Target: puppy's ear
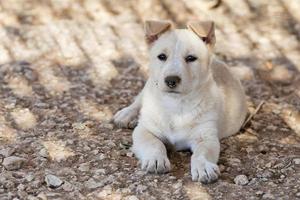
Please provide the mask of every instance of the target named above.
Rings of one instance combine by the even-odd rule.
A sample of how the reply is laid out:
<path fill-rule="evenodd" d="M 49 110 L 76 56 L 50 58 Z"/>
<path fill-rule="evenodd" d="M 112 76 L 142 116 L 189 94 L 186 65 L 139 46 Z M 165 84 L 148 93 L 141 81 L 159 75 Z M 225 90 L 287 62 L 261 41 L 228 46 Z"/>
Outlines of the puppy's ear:
<path fill-rule="evenodd" d="M 145 31 L 146 40 L 148 44 L 150 44 L 157 40 L 160 35 L 171 28 L 172 27 L 172 23 L 168 21 L 162 21 L 150 20 L 146 20 L 145 23 L 144 27 Z"/>
<path fill-rule="evenodd" d="M 209 48 L 210 49 L 212 49 L 214 46 L 216 42 L 215 31 L 215 26 L 213 21 L 198 21 L 200 22 L 192 21 L 194 22 L 190 22 L 187 24 L 187 28 L 191 30 L 200 37 Z"/>

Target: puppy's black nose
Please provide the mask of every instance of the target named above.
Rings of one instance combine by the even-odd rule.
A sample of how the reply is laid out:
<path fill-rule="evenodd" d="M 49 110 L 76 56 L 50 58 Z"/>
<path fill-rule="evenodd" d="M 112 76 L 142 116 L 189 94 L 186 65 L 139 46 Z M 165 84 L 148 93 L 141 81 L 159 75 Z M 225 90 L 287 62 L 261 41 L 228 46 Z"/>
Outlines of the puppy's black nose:
<path fill-rule="evenodd" d="M 180 83 L 181 79 L 180 77 L 176 76 L 167 76 L 165 79 L 165 84 L 170 88 L 174 88 Z"/>

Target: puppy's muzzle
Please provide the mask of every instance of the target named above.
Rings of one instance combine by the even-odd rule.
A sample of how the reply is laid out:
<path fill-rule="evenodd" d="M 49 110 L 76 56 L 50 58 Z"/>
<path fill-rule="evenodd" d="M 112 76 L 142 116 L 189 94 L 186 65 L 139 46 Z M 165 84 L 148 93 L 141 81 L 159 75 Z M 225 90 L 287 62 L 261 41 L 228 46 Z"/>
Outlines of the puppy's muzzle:
<path fill-rule="evenodd" d="M 165 79 L 165 84 L 171 89 L 172 89 L 176 88 L 179 83 L 181 82 L 181 78 L 177 76 L 167 76 Z"/>

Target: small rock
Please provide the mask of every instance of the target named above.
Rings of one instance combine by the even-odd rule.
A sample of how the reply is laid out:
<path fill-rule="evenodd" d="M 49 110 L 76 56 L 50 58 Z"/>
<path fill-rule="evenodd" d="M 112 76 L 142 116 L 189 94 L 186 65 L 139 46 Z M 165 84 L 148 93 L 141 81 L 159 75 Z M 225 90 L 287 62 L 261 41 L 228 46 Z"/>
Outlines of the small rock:
<path fill-rule="evenodd" d="M 85 187 L 89 189 L 93 189 L 98 188 L 103 186 L 105 184 L 102 182 L 97 182 L 92 178 L 90 178 L 90 179 L 84 182 Z"/>
<path fill-rule="evenodd" d="M 26 173 L 18 171 L 14 171 L 12 174 L 12 176 L 18 179 L 24 178 L 26 175 Z"/>
<path fill-rule="evenodd" d="M 49 108 L 49 105 L 45 103 L 41 102 L 35 102 L 34 105 L 35 108 L 45 108 L 43 109 L 48 108 Z"/>
<path fill-rule="evenodd" d="M 63 190 L 67 192 L 70 192 L 74 190 L 74 186 L 69 182 L 65 181 L 63 185 L 62 186 Z"/>
<path fill-rule="evenodd" d="M 44 148 L 43 148 L 39 151 L 39 155 L 44 158 L 48 158 L 49 156 L 48 151 Z"/>
<path fill-rule="evenodd" d="M 272 167 L 272 163 L 270 162 L 266 164 L 265 167 L 267 168 L 271 168 Z"/>
<path fill-rule="evenodd" d="M 260 178 L 270 178 L 274 175 L 273 174 L 271 171 L 267 171 L 267 170 L 263 172 L 263 173 L 257 176 Z"/>
<path fill-rule="evenodd" d="M 286 176 L 282 174 L 281 176 L 280 174 L 280 179 L 284 179 L 285 177 Z"/>
<path fill-rule="evenodd" d="M 146 190 L 147 190 L 147 186 L 143 185 L 139 185 L 136 187 L 136 191 L 141 194 Z"/>
<path fill-rule="evenodd" d="M 182 188 L 182 182 L 179 182 L 175 184 L 172 186 L 175 190 L 176 189 Z"/>
<path fill-rule="evenodd" d="M 4 173 L 0 173 L 0 183 L 4 183 L 2 182 L 6 181 L 6 177 Z"/>
<path fill-rule="evenodd" d="M 57 177 L 53 175 L 49 174 L 45 176 L 45 181 L 48 187 L 52 188 L 56 188 L 62 185 L 63 183 L 64 182 Z"/>
<path fill-rule="evenodd" d="M 239 175 L 237 176 L 236 176 L 234 180 L 235 184 L 245 186 L 243 185 L 247 185 L 249 181 L 246 175 Z"/>
<path fill-rule="evenodd" d="M 17 187 L 18 190 L 25 190 L 25 186 L 23 184 L 19 184 Z"/>
<path fill-rule="evenodd" d="M 37 197 L 42 200 L 47 200 L 48 199 L 45 193 L 43 192 L 42 192 L 38 194 Z"/>
<path fill-rule="evenodd" d="M 28 198 L 28 200 L 38 200 L 40 199 L 34 196 L 30 195 L 26 198 Z"/>
<path fill-rule="evenodd" d="M 5 189 L 10 189 L 10 190 L 14 188 L 15 188 L 15 183 L 13 181 L 9 180 L 5 181 L 4 183 L 2 183 Z"/>
<path fill-rule="evenodd" d="M 102 123 L 101 125 L 100 123 L 100 128 L 103 129 L 107 129 L 112 130 L 114 128 L 113 124 L 109 123 Z"/>
<path fill-rule="evenodd" d="M 258 146 L 258 148 L 259 152 L 263 154 L 267 154 L 268 151 L 269 153 L 269 148 L 268 147 L 264 145 L 262 145 Z"/>
<path fill-rule="evenodd" d="M 299 192 L 295 194 L 296 197 L 300 197 L 300 192 Z"/>
<path fill-rule="evenodd" d="M 15 150 L 12 148 L 4 148 L 6 149 L 1 149 L 0 151 L 0 155 L 4 156 L 5 157 L 11 156 L 14 152 Z"/>
<path fill-rule="evenodd" d="M 135 195 L 131 195 L 131 196 L 126 197 L 126 200 L 139 200 Z"/>
<path fill-rule="evenodd" d="M 265 182 L 266 182 L 270 179 L 263 177 L 262 177 L 261 180 Z"/>
<path fill-rule="evenodd" d="M 20 169 L 26 160 L 26 159 L 20 157 L 14 156 L 9 156 L 11 157 L 4 158 L 3 163 L 2 163 L 4 167 L 8 170 L 15 170 Z"/>
<path fill-rule="evenodd" d="M 27 199 L 28 194 L 24 191 L 20 190 L 18 192 L 17 190 L 18 197 L 21 199 Z"/>
<path fill-rule="evenodd" d="M 240 166 L 241 162 L 241 160 L 237 158 L 230 158 L 229 157 L 228 162 L 230 165 L 231 166 Z"/>
<path fill-rule="evenodd" d="M 294 164 L 296 165 L 300 165 L 300 158 L 297 158 L 293 159 Z"/>
<path fill-rule="evenodd" d="M 267 193 L 263 195 L 262 198 L 263 199 L 274 199 L 274 196 L 272 194 L 268 193 Z"/>
<path fill-rule="evenodd" d="M 257 178 L 252 178 L 247 185 L 253 185 L 257 183 Z"/>
<path fill-rule="evenodd" d="M 83 172 L 86 172 L 90 170 L 89 163 L 84 163 L 80 164 L 80 165 L 78 169 Z"/>
<path fill-rule="evenodd" d="M 97 197 L 100 198 L 109 199 L 106 197 L 112 194 L 112 190 L 111 186 L 107 185 L 109 186 L 105 186 L 102 191 L 97 194 Z M 118 196 L 117 194 L 114 198 L 114 199 L 118 199 L 119 194 Z"/>
<path fill-rule="evenodd" d="M 262 191 L 257 191 L 255 194 L 258 196 L 260 196 L 264 194 L 264 192 Z"/>
<path fill-rule="evenodd" d="M 220 164 L 219 167 L 219 169 L 221 173 L 225 171 L 226 167 L 224 165 Z"/>
<path fill-rule="evenodd" d="M 96 149 L 91 152 L 91 153 L 95 155 L 97 155 L 99 152 L 100 151 Z"/>
<path fill-rule="evenodd" d="M 126 155 L 128 157 L 134 157 L 134 156 L 133 152 L 127 152 Z"/>
<path fill-rule="evenodd" d="M 106 174 L 106 170 L 102 168 L 100 169 L 95 170 L 95 174 L 98 175 L 100 174 L 105 175 Z"/>
<path fill-rule="evenodd" d="M 30 182 L 34 180 L 35 176 L 31 173 L 27 174 L 25 177 L 26 181 Z"/>
<path fill-rule="evenodd" d="M 273 125 L 269 125 L 265 128 L 272 131 L 276 131 L 278 127 Z"/>

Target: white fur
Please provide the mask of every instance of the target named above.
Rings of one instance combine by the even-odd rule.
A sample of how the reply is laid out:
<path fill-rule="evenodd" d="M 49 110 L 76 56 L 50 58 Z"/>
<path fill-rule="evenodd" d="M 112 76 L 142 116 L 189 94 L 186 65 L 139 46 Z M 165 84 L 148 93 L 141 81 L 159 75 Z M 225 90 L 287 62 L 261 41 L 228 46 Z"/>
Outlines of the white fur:
<path fill-rule="evenodd" d="M 163 34 L 159 38 L 153 45 L 150 50 L 150 76 L 143 90 L 133 104 L 117 113 L 115 117 L 115 122 L 121 124 L 127 124 L 140 113 L 138 124 L 133 133 L 133 145 L 132 150 L 141 162 L 142 169 L 151 172 L 163 173 L 170 170 L 170 163 L 168 159 L 165 144 L 172 144 L 177 150 L 190 149 L 193 153 L 191 160 L 191 174 L 193 180 L 206 183 L 214 181 L 218 178 L 219 172 L 217 162 L 219 157 L 220 147 L 219 139 L 236 133 L 239 129 L 244 119 L 246 112 L 244 94 L 239 82 L 229 74 L 227 74 L 227 67 L 217 62 L 209 50 L 196 34 L 188 30 L 174 30 Z M 164 82 L 164 78 L 171 75 L 177 75 L 181 77 L 181 82 L 175 90 L 179 93 L 167 93 L 168 89 Z M 184 57 L 191 54 L 198 57 L 197 61 L 190 63 L 185 63 Z M 163 62 L 156 58 L 163 51 L 168 57 L 167 61 Z M 226 73 L 215 71 L 220 69 L 225 70 Z"/>

